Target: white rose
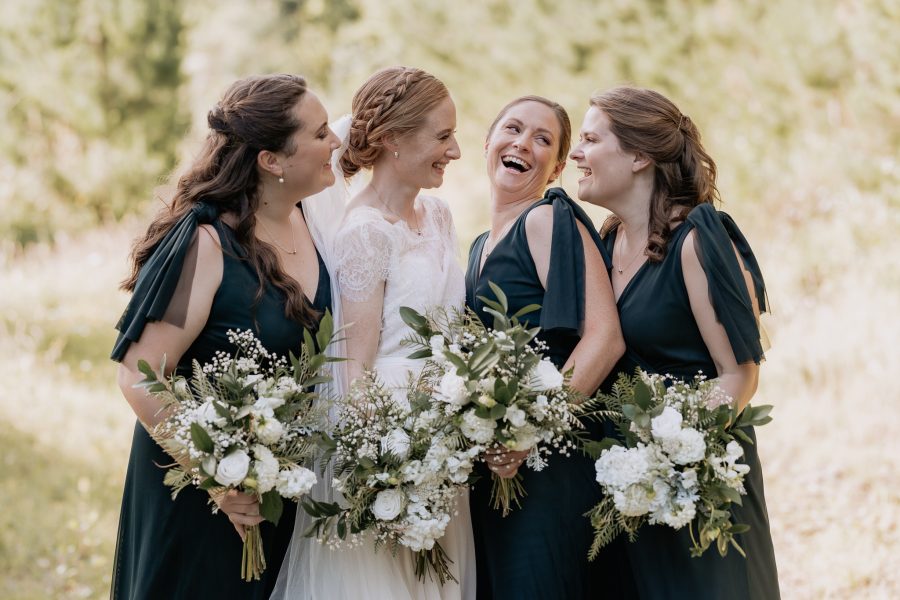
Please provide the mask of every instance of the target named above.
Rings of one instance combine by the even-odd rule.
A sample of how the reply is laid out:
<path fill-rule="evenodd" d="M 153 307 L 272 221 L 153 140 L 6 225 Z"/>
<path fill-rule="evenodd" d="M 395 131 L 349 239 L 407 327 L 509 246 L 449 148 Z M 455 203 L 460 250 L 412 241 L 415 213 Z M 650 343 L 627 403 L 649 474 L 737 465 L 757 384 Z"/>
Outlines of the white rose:
<path fill-rule="evenodd" d="M 379 520 L 386 521 L 390 521 L 396 518 L 400 513 L 403 508 L 405 497 L 402 491 L 397 489 L 388 489 L 378 493 L 371 509 L 375 517 Z"/>
<path fill-rule="evenodd" d="M 468 402 L 468 392 L 465 379 L 457 375 L 454 370 L 444 374 L 441 379 L 438 386 L 438 393 L 441 399 L 446 402 L 458 406 L 462 406 Z"/>
<path fill-rule="evenodd" d="M 513 406 L 508 408 L 505 413 L 504 418 L 506 420 L 514 427 L 523 427 L 526 422 L 526 414 L 524 410 Z"/>
<path fill-rule="evenodd" d="M 298 499 L 302 495 L 308 494 L 317 481 L 315 473 L 304 467 L 291 467 L 278 473 L 276 484 L 276 489 L 281 496 L 288 498 Z"/>
<path fill-rule="evenodd" d="M 678 436 L 681 430 L 683 419 L 680 412 L 671 407 L 666 406 L 661 414 L 651 420 L 651 432 L 654 437 L 661 441 L 669 440 Z"/>
<path fill-rule="evenodd" d="M 255 402 L 250 412 L 257 418 L 272 418 L 274 415 L 274 409 L 278 408 L 286 403 L 284 399 L 270 396 L 261 396 Z"/>
<path fill-rule="evenodd" d="M 551 361 L 544 359 L 539 362 L 532 373 L 533 385 L 534 389 L 539 390 L 549 390 L 559 388 L 563 385 L 564 379 L 562 375 Z"/>
<path fill-rule="evenodd" d="M 494 420 L 480 418 L 472 411 L 467 411 L 464 415 L 460 427 L 461 432 L 469 439 L 478 443 L 487 443 L 493 440 L 495 424 Z"/>
<path fill-rule="evenodd" d="M 284 433 L 284 425 L 273 416 L 265 419 L 258 423 L 256 427 L 256 435 L 261 444 L 270 445 L 274 444 L 279 441 Z"/>
<path fill-rule="evenodd" d="M 389 453 L 398 459 L 402 461 L 407 458 L 410 444 L 410 437 L 406 432 L 399 428 L 395 428 L 386 435 L 381 438 L 381 454 Z"/>
<path fill-rule="evenodd" d="M 248 454 L 242 450 L 238 450 L 226 456 L 220 461 L 216 469 L 215 480 L 225 486 L 235 486 L 243 481 L 247 475 L 250 464 L 250 458 Z"/>

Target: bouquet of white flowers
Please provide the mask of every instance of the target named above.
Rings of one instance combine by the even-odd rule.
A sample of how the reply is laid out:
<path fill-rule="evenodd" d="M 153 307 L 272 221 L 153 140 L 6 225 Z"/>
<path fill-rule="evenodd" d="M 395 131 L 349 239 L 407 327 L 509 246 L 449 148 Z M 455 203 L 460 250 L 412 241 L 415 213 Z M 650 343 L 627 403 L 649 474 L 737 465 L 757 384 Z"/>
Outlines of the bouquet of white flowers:
<path fill-rule="evenodd" d="M 566 386 L 566 378 L 540 351 L 546 348 L 536 337 L 540 328 L 527 328 L 518 321 L 519 317 L 537 309 L 538 305 L 529 305 L 509 317 L 507 299 L 499 287 L 491 283 L 497 302 L 481 297 L 494 317 L 494 328 L 488 328 L 472 313 L 437 311 L 424 315 L 405 307 L 401 309 L 402 318 L 416 332 L 406 340 L 409 345 L 420 348 L 410 357 L 427 357 L 432 366 L 434 397 L 440 402 L 444 414 L 451 417 L 462 437 L 469 445 L 504 450 L 529 451 L 527 465 L 536 471 L 542 470 L 553 447 L 566 456 L 575 446 L 574 439 L 582 426 L 577 417 L 582 411 L 576 392 Z M 503 478 L 493 473 L 492 504 L 507 516 L 513 503 L 520 507 L 520 498 L 526 494 L 518 473 L 512 478 Z"/>
<path fill-rule="evenodd" d="M 413 378 L 401 395 L 394 394 L 376 379 L 372 372 L 355 382 L 337 417 L 338 424 L 326 446 L 325 459 L 334 458 L 334 489 L 343 496 L 341 503 L 330 503 L 304 498 L 301 505 L 314 520 L 306 535 L 335 546 L 362 543 L 362 532 L 373 534 L 376 550 L 386 543 L 395 553 L 399 544 L 413 551 L 416 574 L 421 578 L 433 572 L 441 583 L 456 579 L 450 572 L 449 559 L 437 540 L 443 536 L 461 493 L 468 483 L 474 460 L 483 448 L 478 446 L 466 447 L 448 426 L 449 420 L 437 407 L 423 383 L 428 377 Z"/>
<path fill-rule="evenodd" d="M 596 477 L 605 492 L 605 498 L 588 513 L 596 533 L 589 556 L 593 560 L 601 548 L 624 531 L 632 541 L 643 523 L 664 524 L 678 530 L 688 524 L 692 542 L 691 556 L 701 556 L 713 542 L 723 557 L 731 546 L 744 555 L 734 536 L 749 530 L 749 525 L 732 523 L 731 504 L 740 505 L 745 492 L 743 481 L 750 467 L 739 462 L 744 450 L 737 439 L 753 443 L 742 428 L 769 423 L 771 406 L 747 407 L 739 413 L 731 398 L 715 382 L 699 374 L 692 383 L 677 380 L 667 386 L 672 377 L 638 371 L 636 376 L 621 375 L 609 395 L 600 393 L 591 401 L 604 403 L 607 410 L 596 413 L 614 421 L 622 440 L 610 438 L 585 444 L 585 449 L 596 457 Z"/>
<path fill-rule="evenodd" d="M 187 486 L 193 484 L 217 497 L 233 488 L 257 496 L 260 503 L 260 516 L 276 525 L 283 510 L 282 498 L 297 500 L 309 491 L 316 482 L 316 475 L 303 465 L 315 453 L 321 423 L 327 410 L 324 402 L 318 402 L 312 386 L 330 380 L 323 372 L 324 363 L 335 360 L 323 354 L 334 336 L 331 316 L 327 313 L 322 319 L 315 339 L 307 332 L 298 358 L 291 354 L 288 359 L 270 354 L 250 331 L 227 331 L 228 340 L 238 348 L 234 356 L 219 351 L 210 364 L 201 365 L 195 361 L 190 381 L 178 375 L 160 379 L 145 360 L 137 365 L 146 378 L 137 384 L 161 399 L 164 419 L 150 431 L 151 436 L 177 461 L 167 471 L 164 482 L 173 488 L 173 498 Z M 244 543 L 241 574 L 246 581 L 258 579 L 266 565 L 258 526 L 248 528 Z M 165 373 L 165 360 L 158 371 Z"/>

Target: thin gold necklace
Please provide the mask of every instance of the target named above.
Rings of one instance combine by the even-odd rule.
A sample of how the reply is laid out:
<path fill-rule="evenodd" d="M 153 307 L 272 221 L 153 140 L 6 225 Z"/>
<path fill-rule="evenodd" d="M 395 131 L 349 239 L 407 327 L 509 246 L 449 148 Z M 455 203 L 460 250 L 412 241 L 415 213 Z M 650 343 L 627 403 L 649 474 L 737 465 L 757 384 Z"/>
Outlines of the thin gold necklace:
<path fill-rule="evenodd" d="M 296 255 L 297 253 L 294 228 L 289 214 L 289 219 L 292 245 L 293 249 L 289 250 L 281 245 L 262 220 L 257 217 L 257 222 L 261 225 L 273 244 L 279 249 L 289 255 Z"/>
<path fill-rule="evenodd" d="M 415 207 L 415 201 L 414 199 L 412 208 L 416 226 L 414 228 L 410 227 L 408 221 L 404 217 L 393 210 L 382 198 L 378 190 L 374 185 L 370 183 L 370 186 L 374 191 L 379 202 L 386 210 L 399 219 L 407 224 L 407 226 L 419 236 L 423 235 Z"/>
<path fill-rule="evenodd" d="M 503 240 L 505 235 L 511 228 L 518 218 L 518 216 L 504 226 L 498 234 L 493 243 L 491 243 L 490 236 L 490 232 L 485 242 L 484 255 L 486 259 L 496 247 L 499 242 Z"/>
<path fill-rule="evenodd" d="M 619 249 L 619 262 L 620 266 L 616 267 L 614 263 L 613 266 L 617 272 L 621 275 L 626 270 L 631 267 L 640 255 L 642 255 L 645 248 L 639 248 L 628 263 L 628 264 L 623 267 L 621 265 L 622 254 L 624 250 L 624 242 L 621 238 L 617 240 Z"/>

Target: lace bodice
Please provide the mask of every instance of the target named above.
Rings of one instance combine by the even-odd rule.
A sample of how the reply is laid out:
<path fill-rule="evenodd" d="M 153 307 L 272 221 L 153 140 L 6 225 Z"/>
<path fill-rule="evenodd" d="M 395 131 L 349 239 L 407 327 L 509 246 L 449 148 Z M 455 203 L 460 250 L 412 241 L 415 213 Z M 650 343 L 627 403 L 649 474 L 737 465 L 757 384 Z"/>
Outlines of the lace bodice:
<path fill-rule="evenodd" d="M 457 242 L 451 214 L 446 203 L 435 197 L 421 196 L 416 200 L 424 207 L 421 236 L 401 220 L 393 224 L 386 220 L 380 211 L 372 207 L 359 206 L 348 213 L 336 239 L 336 271 L 343 301 L 347 303 L 364 303 L 369 301 L 384 281 L 384 292 L 381 322 L 373 324 L 382 328 L 376 358 L 408 356 L 412 350 L 400 343 L 410 332 L 398 313 L 401 306 L 409 306 L 421 312 L 433 306 L 463 307 L 465 292 L 463 273 L 457 261 Z M 369 327 L 371 323 L 355 323 L 353 327 Z"/>

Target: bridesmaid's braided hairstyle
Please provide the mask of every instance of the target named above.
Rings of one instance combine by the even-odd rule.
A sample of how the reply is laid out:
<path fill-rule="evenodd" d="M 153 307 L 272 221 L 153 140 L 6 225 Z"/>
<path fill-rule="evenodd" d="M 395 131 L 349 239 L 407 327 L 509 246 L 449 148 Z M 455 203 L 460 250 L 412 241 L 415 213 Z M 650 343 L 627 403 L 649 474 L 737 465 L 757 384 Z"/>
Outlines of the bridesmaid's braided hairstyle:
<path fill-rule="evenodd" d="M 340 159 L 340 166 L 345 176 L 350 177 L 363 168 L 371 168 L 382 153 L 386 136 L 399 137 L 415 131 L 424 124 L 427 114 L 449 95 L 446 86 L 434 76 L 421 69 L 401 66 L 383 69 L 372 75 L 355 93 L 352 102 L 352 116 L 347 149 Z"/>
<path fill-rule="evenodd" d="M 671 232 L 670 221 L 682 222 L 692 208 L 703 203 L 713 204 L 719 201 L 719 192 L 716 186 L 717 167 L 702 145 L 700 132 L 692 120 L 663 95 L 653 90 L 624 86 L 615 88 L 591 98 L 590 104 L 603 111 L 610 121 L 610 129 L 617 138 L 623 151 L 643 154 L 653 161 L 654 183 L 650 206 L 649 233 L 646 254 L 652 262 L 661 261 L 665 256 Z M 605 235 L 619 225 L 619 218 L 610 215 L 601 227 L 601 235 Z"/>

